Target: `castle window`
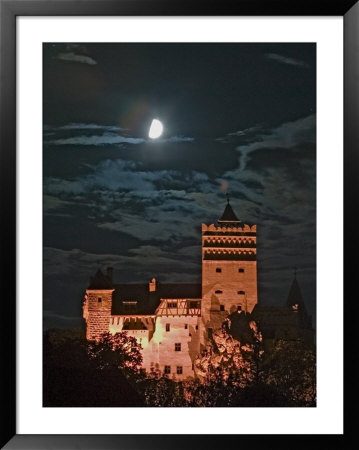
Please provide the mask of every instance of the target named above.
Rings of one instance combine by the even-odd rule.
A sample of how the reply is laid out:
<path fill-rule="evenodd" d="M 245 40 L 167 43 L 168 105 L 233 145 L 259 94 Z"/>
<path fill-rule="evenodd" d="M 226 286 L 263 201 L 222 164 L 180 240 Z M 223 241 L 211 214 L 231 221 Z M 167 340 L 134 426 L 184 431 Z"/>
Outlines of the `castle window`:
<path fill-rule="evenodd" d="M 222 271 L 222 269 L 220 268 L 216 268 L 216 272 L 219 273 L 223 272 Z"/>
<path fill-rule="evenodd" d="M 198 330 L 198 325 L 197 326 L 196 324 L 195 329 Z"/>
<path fill-rule="evenodd" d="M 102 303 L 102 297 L 98 297 L 98 300 L 97 298 L 98 303 Z"/>
<path fill-rule="evenodd" d="M 175 343 L 175 351 L 181 351 L 181 343 Z"/>
<path fill-rule="evenodd" d="M 166 332 L 169 332 L 170 330 L 170 325 L 168 322 L 166 325 Z"/>
<path fill-rule="evenodd" d="M 241 290 L 237 292 L 239 293 L 238 294 L 244 295 L 245 293 L 246 292 Z"/>
<path fill-rule="evenodd" d="M 177 302 L 168 302 L 167 304 L 167 308 L 177 308 Z"/>
<path fill-rule="evenodd" d="M 183 373 L 183 369 L 182 366 L 177 366 L 177 374 L 182 374 Z"/>
<path fill-rule="evenodd" d="M 242 309 L 241 305 L 238 305 L 237 307 L 237 311 L 242 311 Z"/>
<path fill-rule="evenodd" d="M 222 294 L 223 293 L 222 290 L 216 290 L 215 293 L 218 294 Z"/>
<path fill-rule="evenodd" d="M 188 324 L 185 324 L 184 327 L 186 329 L 188 329 Z"/>
<path fill-rule="evenodd" d="M 170 374 L 171 372 L 171 367 L 169 365 L 165 365 L 164 369 L 164 373 L 166 374 Z"/>
<path fill-rule="evenodd" d="M 239 268 L 238 271 L 240 273 L 244 273 L 244 269 L 243 268 Z"/>
<path fill-rule="evenodd" d="M 225 311 L 225 309 L 224 305 L 221 304 L 220 307 L 220 311 Z"/>

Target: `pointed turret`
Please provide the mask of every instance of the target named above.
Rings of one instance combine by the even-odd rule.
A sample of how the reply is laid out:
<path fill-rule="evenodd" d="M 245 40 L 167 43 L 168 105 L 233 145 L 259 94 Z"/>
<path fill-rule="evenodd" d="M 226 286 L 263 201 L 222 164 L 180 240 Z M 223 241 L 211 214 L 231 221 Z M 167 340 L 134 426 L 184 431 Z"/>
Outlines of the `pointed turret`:
<path fill-rule="evenodd" d="M 306 312 L 305 303 L 304 303 L 300 287 L 298 282 L 296 278 L 296 274 L 295 272 L 293 281 L 291 286 L 289 292 L 286 303 L 286 306 L 293 310 L 297 310 L 302 312 Z"/>
<path fill-rule="evenodd" d="M 229 199 L 228 194 L 226 194 L 227 198 L 227 204 L 221 217 L 217 220 L 220 225 L 226 224 L 231 225 L 239 225 L 240 221 L 237 217 L 232 208 L 229 202 Z"/>
<path fill-rule="evenodd" d="M 112 272 L 108 271 L 108 274 L 106 275 L 100 270 L 102 269 L 98 269 L 95 275 L 96 276 L 94 276 L 90 278 L 90 282 L 89 289 L 111 289 L 112 287 L 112 279 L 111 281 Z"/>

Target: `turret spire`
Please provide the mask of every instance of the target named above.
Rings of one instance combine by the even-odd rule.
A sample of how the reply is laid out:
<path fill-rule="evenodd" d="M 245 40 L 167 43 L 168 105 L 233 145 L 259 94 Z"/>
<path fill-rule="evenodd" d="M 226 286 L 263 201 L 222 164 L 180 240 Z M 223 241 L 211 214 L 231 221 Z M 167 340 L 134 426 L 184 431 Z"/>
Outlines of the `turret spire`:
<path fill-rule="evenodd" d="M 294 278 L 291 285 L 287 299 L 286 304 L 289 308 L 294 309 L 294 308 L 299 309 L 302 311 L 306 311 L 301 291 L 298 281 L 296 277 L 297 268 L 295 266 L 294 271 Z"/>
<path fill-rule="evenodd" d="M 227 203 L 225 209 L 222 215 L 218 220 L 218 223 L 222 225 L 237 225 L 237 227 L 240 223 L 240 220 L 238 219 L 231 206 L 229 202 L 229 197 L 228 192 L 226 193 Z"/>

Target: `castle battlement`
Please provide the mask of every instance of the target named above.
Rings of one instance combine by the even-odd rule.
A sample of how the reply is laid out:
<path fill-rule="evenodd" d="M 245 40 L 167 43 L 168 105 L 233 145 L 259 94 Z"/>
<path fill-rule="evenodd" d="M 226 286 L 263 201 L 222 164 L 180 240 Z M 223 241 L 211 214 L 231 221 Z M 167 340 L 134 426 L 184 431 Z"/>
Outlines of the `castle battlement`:
<path fill-rule="evenodd" d="M 213 224 L 207 225 L 203 223 L 202 224 L 202 232 L 210 231 L 227 232 L 256 232 L 256 225 L 251 226 L 247 224 L 243 224 L 243 226 L 216 226 Z"/>

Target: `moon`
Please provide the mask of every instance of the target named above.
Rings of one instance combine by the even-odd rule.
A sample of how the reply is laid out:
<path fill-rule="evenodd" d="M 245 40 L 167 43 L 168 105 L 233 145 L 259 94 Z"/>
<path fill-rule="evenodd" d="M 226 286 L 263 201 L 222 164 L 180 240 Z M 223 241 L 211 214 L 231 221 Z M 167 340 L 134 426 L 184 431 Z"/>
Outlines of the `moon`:
<path fill-rule="evenodd" d="M 149 130 L 149 138 L 154 139 L 160 137 L 163 131 L 163 126 L 161 122 L 157 119 L 153 119 Z"/>

